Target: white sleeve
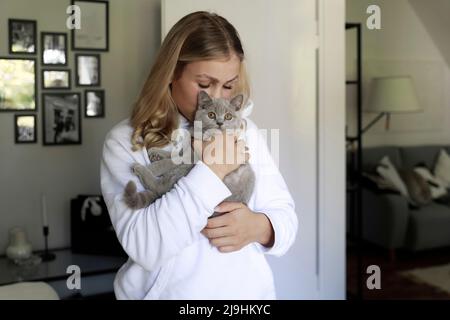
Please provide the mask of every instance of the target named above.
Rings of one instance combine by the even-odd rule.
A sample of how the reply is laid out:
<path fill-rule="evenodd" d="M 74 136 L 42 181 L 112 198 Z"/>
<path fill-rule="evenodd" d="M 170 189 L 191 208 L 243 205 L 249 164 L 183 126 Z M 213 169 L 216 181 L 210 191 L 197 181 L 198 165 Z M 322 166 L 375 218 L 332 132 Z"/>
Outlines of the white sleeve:
<path fill-rule="evenodd" d="M 131 171 L 131 165 L 136 162 L 146 165 L 142 152 L 131 152 L 131 144 L 128 137 L 123 137 L 114 133 L 114 128 L 106 138 L 103 149 L 103 154 L 101 162 L 101 185 L 102 193 L 110 215 L 112 223 L 120 243 L 130 258 L 145 269 L 149 271 L 155 270 L 173 257 L 200 237 L 200 231 L 206 226 L 208 217 L 213 213 L 216 206 L 231 194 L 229 190 L 218 176 L 202 162 L 198 162 L 187 176 L 180 179 L 174 188 L 146 208 L 135 210 L 129 208 L 123 201 L 123 192 L 126 184 L 132 179 L 136 184 L 138 191 L 144 190 L 140 181 Z"/>
<path fill-rule="evenodd" d="M 285 182 L 267 147 L 267 143 L 254 124 L 249 125 L 249 141 L 253 142 L 250 147 L 257 150 L 250 151 L 253 158 L 254 155 L 253 167 L 255 170 L 256 179 L 254 195 L 255 199 L 253 211 L 263 213 L 268 217 L 272 225 L 274 232 L 274 243 L 272 247 L 266 247 L 256 242 L 255 245 L 264 253 L 276 256 L 281 256 L 285 254 L 294 242 L 297 234 L 298 225 L 298 221 L 295 209 L 295 205 L 291 195 Z"/>

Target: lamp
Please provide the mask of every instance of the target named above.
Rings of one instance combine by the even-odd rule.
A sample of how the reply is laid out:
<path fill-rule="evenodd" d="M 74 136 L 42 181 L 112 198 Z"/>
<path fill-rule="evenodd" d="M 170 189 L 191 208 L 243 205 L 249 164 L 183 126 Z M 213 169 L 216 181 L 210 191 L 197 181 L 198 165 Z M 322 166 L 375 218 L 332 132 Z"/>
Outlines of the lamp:
<path fill-rule="evenodd" d="M 390 114 L 422 112 L 423 110 L 419 104 L 412 78 L 409 76 L 390 76 L 388 77 L 373 78 L 371 85 L 371 90 L 369 96 L 369 102 L 368 106 L 364 111 L 368 113 L 379 113 L 379 115 L 364 128 L 362 129 L 362 133 L 364 133 L 384 116 L 386 115 L 386 123 L 385 127 L 387 131 L 389 127 Z"/>

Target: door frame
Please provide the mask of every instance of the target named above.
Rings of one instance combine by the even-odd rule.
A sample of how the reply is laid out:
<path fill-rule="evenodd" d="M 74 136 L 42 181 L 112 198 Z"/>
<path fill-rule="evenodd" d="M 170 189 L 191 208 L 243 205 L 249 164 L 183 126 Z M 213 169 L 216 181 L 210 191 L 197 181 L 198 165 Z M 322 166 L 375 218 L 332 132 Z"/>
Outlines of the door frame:
<path fill-rule="evenodd" d="M 318 157 L 318 200 L 317 222 L 318 230 L 318 288 L 320 299 L 346 299 L 346 260 L 345 237 L 346 231 L 345 216 L 345 175 L 346 171 L 345 162 L 345 0 L 317 0 L 319 45 L 318 60 L 318 101 L 317 115 Z"/>

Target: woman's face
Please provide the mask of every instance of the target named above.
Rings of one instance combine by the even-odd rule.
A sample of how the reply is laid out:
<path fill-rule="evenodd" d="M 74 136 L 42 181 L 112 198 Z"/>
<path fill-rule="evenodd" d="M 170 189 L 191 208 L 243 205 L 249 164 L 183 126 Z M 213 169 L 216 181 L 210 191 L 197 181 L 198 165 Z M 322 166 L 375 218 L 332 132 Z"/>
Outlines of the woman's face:
<path fill-rule="evenodd" d="M 212 98 L 223 98 L 230 99 L 233 87 L 237 84 L 240 66 L 240 60 L 235 54 L 229 60 L 212 60 L 192 62 L 186 65 L 180 77 L 172 82 L 172 96 L 180 111 L 188 120 L 193 121 L 197 106 L 197 98 L 198 92 L 202 90 L 207 92 Z"/>

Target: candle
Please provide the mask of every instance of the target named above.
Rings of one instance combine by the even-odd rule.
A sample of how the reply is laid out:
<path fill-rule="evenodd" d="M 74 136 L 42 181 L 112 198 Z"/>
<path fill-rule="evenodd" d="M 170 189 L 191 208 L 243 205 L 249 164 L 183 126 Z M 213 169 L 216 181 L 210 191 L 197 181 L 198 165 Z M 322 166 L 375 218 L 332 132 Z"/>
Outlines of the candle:
<path fill-rule="evenodd" d="M 42 194 L 42 215 L 43 227 L 48 226 L 47 213 L 47 211 L 46 198 L 44 194 Z"/>

